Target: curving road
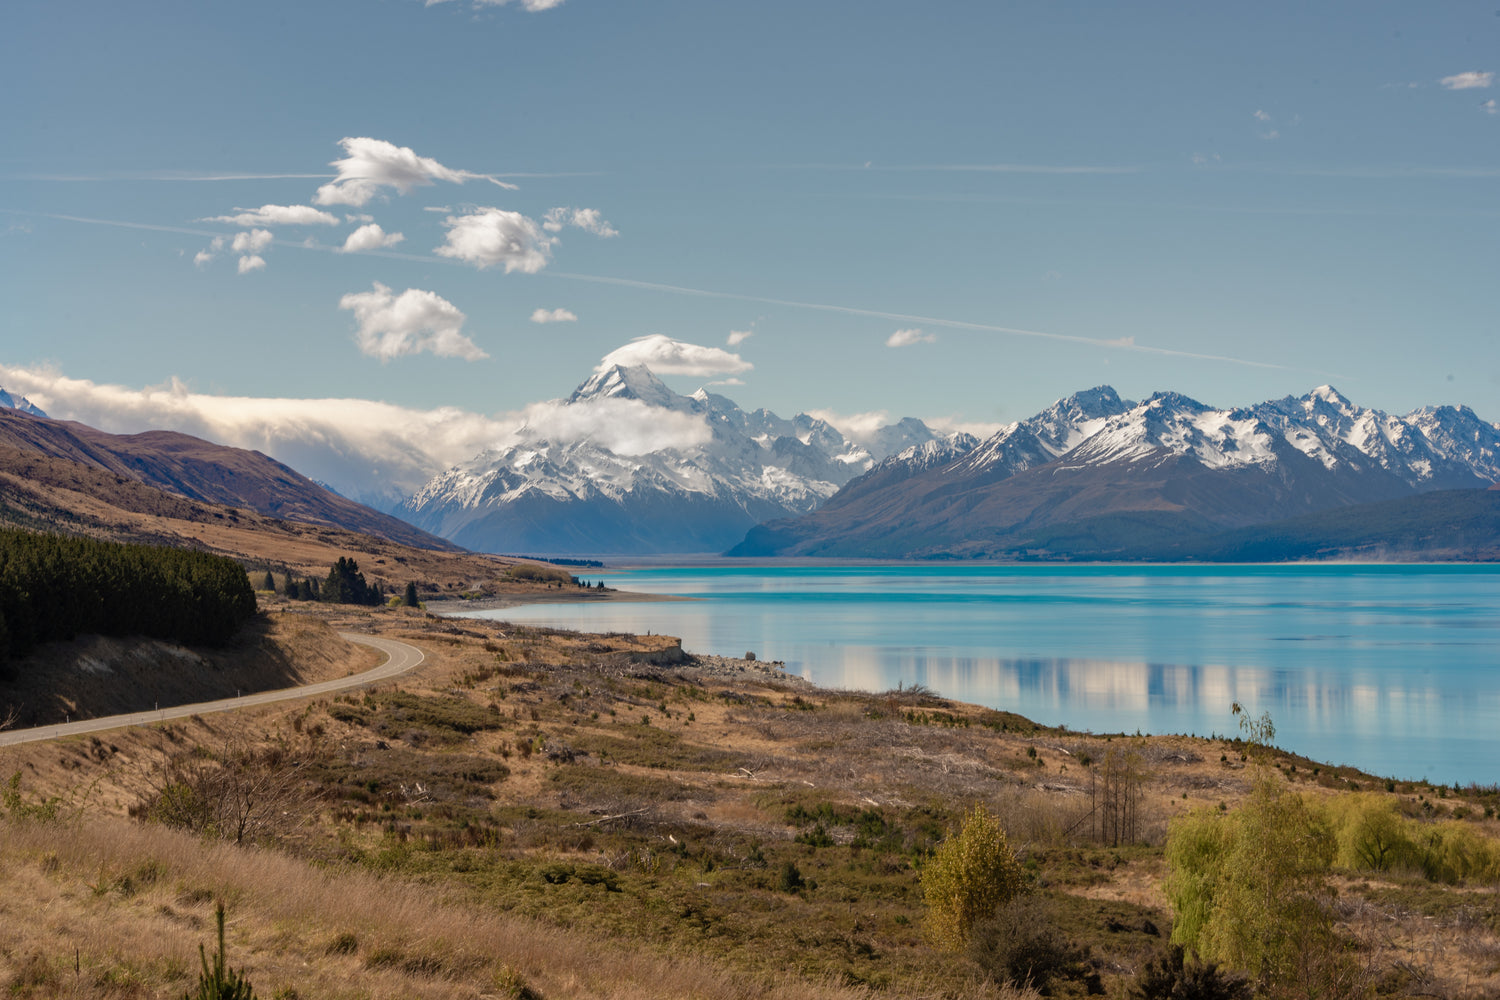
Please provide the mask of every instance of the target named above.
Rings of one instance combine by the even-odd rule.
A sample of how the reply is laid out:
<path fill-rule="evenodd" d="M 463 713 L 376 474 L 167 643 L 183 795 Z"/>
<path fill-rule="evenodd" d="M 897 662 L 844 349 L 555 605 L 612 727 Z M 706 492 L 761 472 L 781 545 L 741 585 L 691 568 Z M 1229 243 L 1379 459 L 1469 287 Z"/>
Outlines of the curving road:
<path fill-rule="evenodd" d="M 386 662 L 366 672 L 300 687 L 247 694 L 239 697 L 12 731 L 0 731 L 0 747 L 151 723 L 190 716 L 226 711 L 340 691 L 392 678 L 416 667 L 424 661 L 426 655 L 418 648 L 399 641 L 354 633 L 339 633 L 343 639 L 373 647 L 387 655 Z"/>

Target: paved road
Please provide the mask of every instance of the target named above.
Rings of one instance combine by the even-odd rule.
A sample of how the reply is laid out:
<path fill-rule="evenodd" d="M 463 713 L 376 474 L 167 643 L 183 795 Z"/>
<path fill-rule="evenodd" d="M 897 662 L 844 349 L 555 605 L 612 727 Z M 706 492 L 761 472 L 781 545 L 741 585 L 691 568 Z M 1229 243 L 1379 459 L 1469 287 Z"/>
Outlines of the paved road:
<path fill-rule="evenodd" d="M 373 647 L 387 655 L 386 662 L 363 673 L 300 687 L 248 694 L 238 697 L 20 730 L 0 731 L 0 746 L 12 745 L 163 721 L 195 715 L 207 714 L 325 694 L 389 679 L 420 665 L 426 656 L 419 648 L 398 641 L 353 633 L 340 633 L 344 639 Z"/>

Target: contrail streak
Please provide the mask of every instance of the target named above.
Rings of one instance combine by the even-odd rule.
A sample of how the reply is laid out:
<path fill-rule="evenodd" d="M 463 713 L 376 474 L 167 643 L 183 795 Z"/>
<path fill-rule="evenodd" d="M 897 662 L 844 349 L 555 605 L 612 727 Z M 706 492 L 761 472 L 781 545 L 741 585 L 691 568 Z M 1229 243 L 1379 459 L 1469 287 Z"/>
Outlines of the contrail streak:
<path fill-rule="evenodd" d="M 1161 356 L 1207 361 L 1272 370 L 1299 371 L 1298 367 L 1231 356 L 1181 350 L 1135 343 L 1132 338 L 1106 339 L 849 306 L 784 299 L 743 293 L 709 290 L 624 278 L 547 270 L 543 275 L 560 279 L 644 290 L 684 296 L 750 302 L 799 309 L 888 320 L 901 323 L 923 324 L 942 328 L 1038 339 Z M 226 233 L 199 229 L 67 215 L 0 209 L 8 214 L 33 216 L 87 224 L 199 236 L 211 239 Z M 463 265 L 457 261 L 428 255 L 373 250 L 357 252 L 370 256 L 435 264 Z M 342 248 L 334 245 L 276 239 L 272 245 L 343 254 Z M 1338 378 L 1348 378 L 1336 373 L 1319 372 Z"/>

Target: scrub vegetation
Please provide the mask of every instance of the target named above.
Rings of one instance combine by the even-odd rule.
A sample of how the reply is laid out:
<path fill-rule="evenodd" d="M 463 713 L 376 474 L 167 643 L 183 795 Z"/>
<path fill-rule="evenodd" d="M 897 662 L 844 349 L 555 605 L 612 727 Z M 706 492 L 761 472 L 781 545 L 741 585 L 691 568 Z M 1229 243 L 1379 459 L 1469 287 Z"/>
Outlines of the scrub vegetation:
<path fill-rule="evenodd" d="M 370 610 L 285 604 L 336 629 L 358 627 L 422 646 L 428 661 L 397 683 L 330 698 L 0 751 L 0 773 L 13 776 L 0 803 L 0 987 L 14 996 L 180 997 L 197 983 L 218 900 L 228 911 L 223 954 L 259 997 L 993 997 L 1493 996 L 1500 991 L 1499 790 L 1389 781 L 1280 753 L 1258 728 L 1236 738 L 1075 733 L 907 688 L 875 694 L 818 690 L 757 661 L 683 657 L 671 638 L 592 635 L 426 617 L 411 609 Z"/>

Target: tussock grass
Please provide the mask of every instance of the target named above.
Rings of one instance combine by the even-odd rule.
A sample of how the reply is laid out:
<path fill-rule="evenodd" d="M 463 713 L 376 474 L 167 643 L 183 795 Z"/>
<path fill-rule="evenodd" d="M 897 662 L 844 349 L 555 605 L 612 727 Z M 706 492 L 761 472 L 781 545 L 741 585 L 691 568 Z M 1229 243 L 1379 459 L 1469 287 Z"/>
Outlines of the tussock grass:
<path fill-rule="evenodd" d="M 210 930 L 211 899 L 223 898 L 229 910 L 228 946 L 231 958 L 265 997 L 290 988 L 303 997 L 458 998 L 516 993 L 518 983 L 546 998 L 586 997 L 650 1000 L 689 996 L 703 1000 L 851 1000 L 870 996 L 869 990 L 782 976 L 753 979 L 728 974 L 705 959 L 672 959 L 583 933 L 545 926 L 466 905 L 445 892 L 353 870 L 320 868 L 273 852 L 202 841 L 183 834 L 113 818 L 82 825 L 0 821 L 5 847 L 0 867 L 7 890 L 0 898 L 0 921 L 7 929 L 0 975 L 20 996 L 179 996 L 196 969 L 197 946 Z M 116 876 L 148 870 L 155 875 L 127 892 L 115 886 Z M 968 995 L 1002 998 L 1024 994 L 977 988 Z M 81 872 L 99 873 L 92 883 L 78 877 Z"/>

